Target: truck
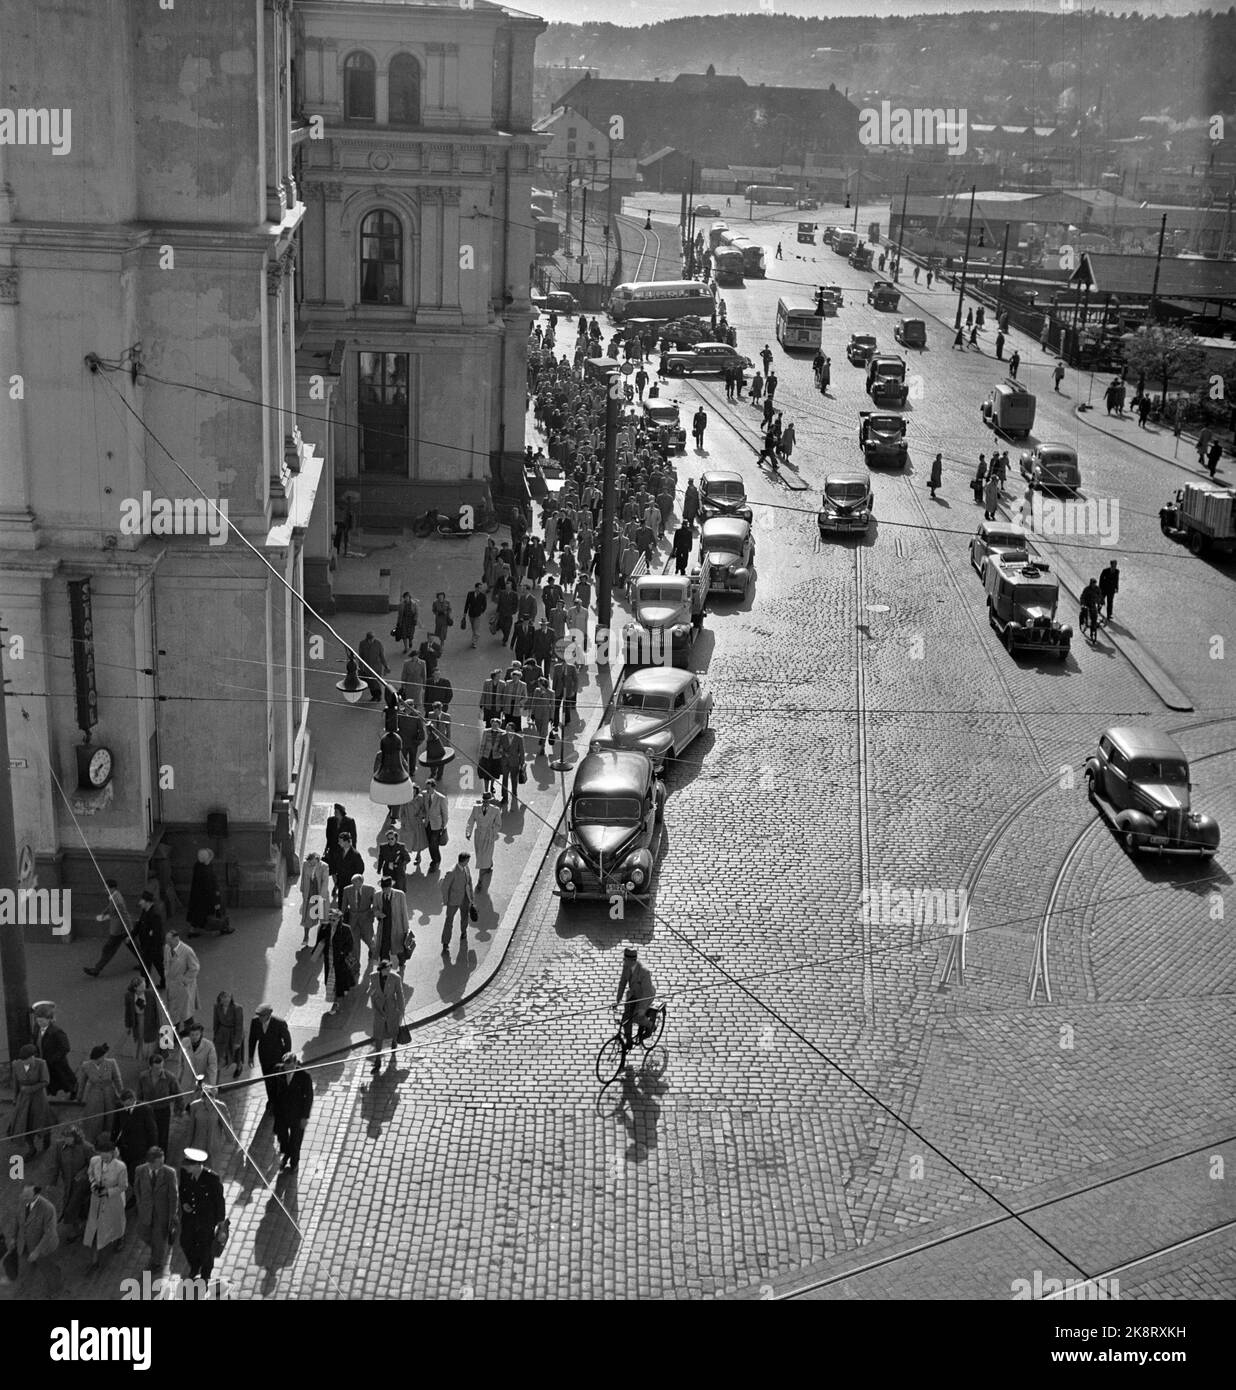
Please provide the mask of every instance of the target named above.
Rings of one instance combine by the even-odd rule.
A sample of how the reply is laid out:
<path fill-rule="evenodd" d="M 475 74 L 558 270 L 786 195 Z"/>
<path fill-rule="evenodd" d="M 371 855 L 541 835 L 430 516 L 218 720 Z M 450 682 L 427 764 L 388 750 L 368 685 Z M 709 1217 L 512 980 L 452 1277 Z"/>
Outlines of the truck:
<path fill-rule="evenodd" d="M 1236 545 L 1236 489 L 1197 483 L 1189 483 L 1175 493 L 1174 500 L 1160 509 L 1160 524 L 1164 534 L 1184 541 L 1194 555 L 1201 556 L 1212 550 L 1231 551 Z"/>
<path fill-rule="evenodd" d="M 874 405 L 901 408 L 907 400 L 909 389 L 906 379 L 906 363 L 898 354 L 875 353 L 868 363 L 866 389 Z"/>
<path fill-rule="evenodd" d="M 852 251 L 848 258 L 849 264 L 856 269 L 865 270 L 871 270 L 873 255 L 872 248 L 865 244 L 858 244 Z"/>
<path fill-rule="evenodd" d="M 987 399 L 981 405 L 981 416 L 985 424 L 996 432 L 1011 437 L 1028 437 L 1033 427 L 1036 411 L 1036 397 L 1017 381 L 1011 378 L 990 389 Z"/>
<path fill-rule="evenodd" d="M 907 431 L 906 421 L 902 416 L 877 414 L 863 410 L 860 414 L 859 444 L 869 467 L 879 462 L 887 461 L 901 467 L 905 466 L 908 456 Z"/>
<path fill-rule="evenodd" d="M 641 575 L 631 581 L 628 594 L 633 619 L 623 627 L 623 654 L 626 666 L 641 667 L 657 665 L 686 668 L 691 649 L 702 627 L 710 581 L 707 557 L 687 575 Z"/>
<path fill-rule="evenodd" d="M 1027 561 L 1003 559 L 993 553 L 986 563 L 985 582 L 989 620 L 1010 654 L 1022 649 L 1056 657 L 1063 661 L 1067 656 L 1071 645 L 1072 629 L 1057 622 L 1055 617 L 1059 599 L 1059 581 L 1042 559 Z"/>

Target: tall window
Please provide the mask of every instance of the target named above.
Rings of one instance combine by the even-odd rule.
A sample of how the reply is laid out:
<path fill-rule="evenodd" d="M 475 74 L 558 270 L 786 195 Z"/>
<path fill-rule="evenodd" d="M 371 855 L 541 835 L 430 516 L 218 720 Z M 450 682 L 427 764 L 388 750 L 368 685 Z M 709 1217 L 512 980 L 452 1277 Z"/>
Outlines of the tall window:
<path fill-rule="evenodd" d="M 407 354 L 362 352 L 358 354 L 358 420 L 360 439 L 360 472 L 390 474 L 406 477 L 408 473 L 409 413 L 409 358 Z"/>
<path fill-rule="evenodd" d="M 402 229 L 398 218 L 388 211 L 378 210 L 368 214 L 362 221 L 360 244 L 361 270 L 361 301 L 365 303 L 398 304 L 402 302 Z"/>
<path fill-rule="evenodd" d="M 410 54 L 400 53 L 392 60 L 389 71 L 389 120 L 391 125 L 414 126 L 421 124 L 421 70 L 417 59 Z"/>
<path fill-rule="evenodd" d="M 366 120 L 371 121 L 376 119 L 376 74 L 374 61 L 367 53 L 355 52 L 347 57 L 344 66 L 344 119 L 349 120 Z"/>

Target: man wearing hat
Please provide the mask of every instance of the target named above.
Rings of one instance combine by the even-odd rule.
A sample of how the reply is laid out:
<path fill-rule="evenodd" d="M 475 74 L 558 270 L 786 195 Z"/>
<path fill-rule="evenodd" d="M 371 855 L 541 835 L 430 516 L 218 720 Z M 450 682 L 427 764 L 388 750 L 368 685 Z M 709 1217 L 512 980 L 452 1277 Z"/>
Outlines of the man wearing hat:
<path fill-rule="evenodd" d="M 375 907 L 375 890 L 373 886 L 365 884 L 363 873 L 358 872 L 353 875 L 350 885 L 344 891 L 341 905 L 344 916 L 358 942 L 364 942 L 372 954 Z"/>
<path fill-rule="evenodd" d="M 477 883 L 478 888 L 483 880 L 492 873 L 494 850 L 503 815 L 496 805 L 491 791 L 485 790 L 479 803 L 474 805 L 466 825 L 465 837 L 474 841 L 476 853 Z"/>
<path fill-rule="evenodd" d="M 206 1166 L 208 1157 L 204 1150 L 188 1147 L 184 1153 L 184 1163 L 179 1176 L 180 1243 L 189 1266 L 188 1273 L 191 1278 L 211 1279 L 215 1257 L 214 1247 L 216 1232 L 226 1218 L 226 1208 L 222 1184 L 219 1176 Z"/>
<path fill-rule="evenodd" d="M 447 955 L 455 917 L 459 915 L 460 942 L 461 948 L 466 945 L 468 923 L 473 904 L 474 890 L 469 865 L 471 855 L 467 852 L 460 852 L 456 866 L 443 876 L 441 883 L 442 899 L 445 909 L 445 919 L 442 937 L 442 954 Z"/>
<path fill-rule="evenodd" d="M 57 1297 L 61 1290 L 62 1278 L 54 1256 L 59 1244 L 57 1217 L 54 1204 L 42 1194 L 42 1187 L 27 1183 L 22 1189 L 16 1228 L 15 1250 L 18 1260 L 18 1278 L 25 1276 L 32 1294 L 45 1299 Z"/>
<path fill-rule="evenodd" d="M 165 1153 L 162 1147 L 154 1145 L 147 1150 L 146 1161 L 137 1167 L 134 1181 L 138 1238 L 150 1248 L 149 1271 L 160 1275 L 167 1265 L 172 1245 L 178 1235 L 180 1218 L 178 1186 L 175 1171 L 165 1163 Z"/>
<path fill-rule="evenodd" d="M 410 930 L 405 893 L 395 888 L 391 876 L 382 878 L 379 894 L 375 900 L 376 943 L 373 949 L 378 959 L 385 958 L 398 961 L 400 973 L 416 944 Z"/>
<path fill-rule="evenodd" d="M 70 1042 L 66 1033 L 55 1021 L 56 1005 L 51 1001 L 40 1001 L 31 1006 L 34 1019 L 34 1043 L 37 1053 L 46 1063 L 49 1073 L 48 1096 L 54 1096 L 61 1091 L 76 1098 L 77 1080 L 69 1063 Z"/>
<path fill-rule="evenodd" d="M 373 1015 L 373 1031 L 372 1038 L 373 1056 L 371 1066 L 373 1076 L 380 1074 L 381 1056 L 386 1041 L 390 1043 L 392 1065 L 396 1059 L 399 1029 L 403 1025 L 405 1002 L 403 984 L 390 968 L 390 960 L 380 959 L 378 972 L 370 982 L 368 995 Z"/>
<path fill-rule="evenodd" d="M 264 1004 L 257 1009 L 250 1028 L 248 1047 L 248 1067 L 252 1067 L 256 1051 L 265 1082 L 269 1108 L 274 1110 L 277 1093 L 276 1082 L 282 1059 L 292 1048 L 290 1031 L 286 1022 L 274 1016 L 272 1005 Z"/>
<path fill-rule="evenodd" d="M 311 1113 L 314 1099 L 313 1083 L 308 1073 L 300 1069 L 297 1057 L 290 1052 L 282 1059 L 281 1068 L 277 1081 L 277 1097 L 275 1105 L 275 1133 L 282 1156 L 280 1168 L 297 1169 L 304 1132 Z"/>

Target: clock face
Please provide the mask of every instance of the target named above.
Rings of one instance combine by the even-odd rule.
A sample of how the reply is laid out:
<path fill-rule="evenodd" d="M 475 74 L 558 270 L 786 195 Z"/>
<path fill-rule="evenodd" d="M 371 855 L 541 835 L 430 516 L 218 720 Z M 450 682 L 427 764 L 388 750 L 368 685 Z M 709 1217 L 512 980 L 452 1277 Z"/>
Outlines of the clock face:
<path fill-rule="evenodd" d="M 100 788 L 105 785 L 112 775 L 112 755 L 110 751 L 104 748 L 99 748 L 91 756 L 88 767 L 88 775 L 91 785 Z"/>

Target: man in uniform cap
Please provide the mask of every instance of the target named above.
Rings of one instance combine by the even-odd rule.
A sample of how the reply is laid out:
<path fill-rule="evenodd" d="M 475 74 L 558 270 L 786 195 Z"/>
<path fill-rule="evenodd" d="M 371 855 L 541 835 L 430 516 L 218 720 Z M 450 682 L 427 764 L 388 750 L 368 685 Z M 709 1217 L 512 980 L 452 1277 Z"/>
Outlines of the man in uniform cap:
<path fill-rule="evenodd" d="M 291 1039 L 289 1027 L 284 1020 L 274 1017 L 273 1006 L 264 1003 L 258 1008 L 251 1024 L 248 1047 L 248 1067 L 252 1067 L 256 1051 L 265 1081 L 269 1107 L 274 1110 L 277 1093 L 277 1075 L 283 1058 L 291 1049 Z"/>
<path fill-rule="evenodd" d="M 217 1228 L 226 1220 L 226 1208 L 222 1184 L 219 1176 L 206 1166 L 208 1156 L 205 1151 L 188 1147 L 184 1152 L 184 1166 L 181 1170 L 179 1183 L 180 1223 L 180 1244 L 189 1266 L 189 1276 L 209 1281 L 216 1256 L 214 1246 Z"/>

